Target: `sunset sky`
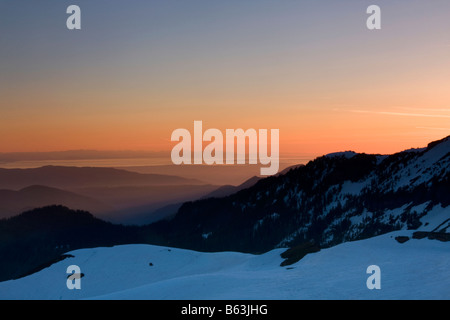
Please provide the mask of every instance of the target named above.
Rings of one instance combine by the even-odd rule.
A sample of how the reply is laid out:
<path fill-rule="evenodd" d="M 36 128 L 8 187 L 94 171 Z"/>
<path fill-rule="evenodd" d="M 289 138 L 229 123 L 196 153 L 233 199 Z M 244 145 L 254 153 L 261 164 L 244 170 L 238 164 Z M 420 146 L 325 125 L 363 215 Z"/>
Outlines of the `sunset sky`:
<path fill-rule="evenodd" d="M 245 0 L 83 1 L 79 0 L 67 1 L 0 0 L 0 152 L 77 150 L 82 149 L 109 150 L 171 150 L 174 145 L 170 140 L 172 131 L 178 128 L 193 130 L 193 120 L 202 120 L 204 128 L 280 129 L 280 155 L 319 154 L 348 150 L 371 153 L 390 153 L 421 146 L 450 134 L 450 2 L 446 0 L 420 1 L 357 1 Z M 382 11 L 382 30 L 371 31 L 366 28 L 367 6 L 378 4 Z M 75 3 L 81 7 L 81 30 L 70 31 L 66 27 L 66 7 Z"/>

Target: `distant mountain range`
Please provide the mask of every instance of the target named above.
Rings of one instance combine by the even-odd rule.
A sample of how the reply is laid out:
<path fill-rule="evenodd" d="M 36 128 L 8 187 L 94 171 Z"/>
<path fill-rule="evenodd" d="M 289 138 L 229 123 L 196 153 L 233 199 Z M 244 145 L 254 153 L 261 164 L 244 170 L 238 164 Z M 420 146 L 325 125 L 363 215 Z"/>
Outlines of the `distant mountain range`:
<path fill-rule="evenodd" d="M 95 199 L 85 196 L 55 188 L 37 185 L 30 186 L 17 191 L 13 190 L 0 190 L 0 218 L 6 218 L 36 208 L 51 205 L 51 204 L 60 205 L 76 209 L 83 209 L 95 213 L 107 212 L 113 210 L 110 206 Z"/>
<path fill-rule="evenodd" d="M 188 201 L 198 199 L 218 188 L 217 186 L 207 184 L 203 185 L 191 185 L 182 184 L 178 185 L 133 186 L 121 187 L 108 187 L 88 188 L 74 189 L 77 193 L 92 197 L 110 205 L 116 209 L 114 210 L 94 215 L 111 222 L 128 224 L 134 224 L 141 225 L 150 223 L 167 217 L 173 215 L 177 212 L 178 207 L 173 207 L 174 204 L 179 204 Z M 168 206 L 175 209 L 168 211 L 165 215 L 157 214 L 154 212 Z"/>
<path fill-rule="evenodd" d="M 189 179 L 176 176 L 156 174 L 144 174 L 112 168 L 100 167 L 75 167 L 53 166 L 45 166 L 40 168 L 20 169 L 4 169 L 0 168 L 0 189 L 19 189 L 34 185 L 42 185 L 55 188 L 69 189 L 76 188 L 99 187 L 141 186 L 162 185 L 174 185 L 179 184 L 196 185 L 204 183 L 196 179 Z"/>
<path fill-rule="evenodd" d="M 46 166 L 41 168 L 23 169 L 0 169 L 0 218 L 9 217 L 34 208 L 51 205 L 62 205 L 75 209 L 86 210 L 103 219 L 119 223 L 135 223 L 139 224 L 155 221 L 152 217 L 152 211 L 173 203 L 178 203 L 198 198 L 218 188 L 218 186 L 208 185 L 199 180 L 180 177 L 171 175 L 151 174 L 144 174 L 118 169 L 102 167 L 80 167 Z"/>
<path fill-rule="evenodd" d="M 157 204 L 158 208 L 154 209 L 155 205 L 146 206 L 131 208 L 134 213 L 132 218 L 126 220 L 132 223 L 132 222 L 136 222 L 135 224 L 141 225 L 163 220 L 172 219 L 184 202 L 196 199 L 204 199 L 218 197 L 224 197 L 250 187 L 262 178 L 260 178 L 255 176 L 236 186 L 230 185 L 226 185 L 218 187 L 209 185 L 201 186 L 181 186 L 185 189 L 182 189 L 175 187 L 170 190 L 170 194 L 173 195 L 174 191 L 178 190 L 180 194 L 175 196 L 179 199 L 183 199 L 186 201 L 178 202 L 171 201 L 171 203 L 166 205 L 160 206 L 160 203 Z M 127 213 L 129 214 L 130 210 L 125 208 L 123 211 L 123 217 Z M 204 192 L 210 188 L 215 191 L 209 192 Z M 160 191 L 164 191 L 164 187 L 160 187 Z M 182 191 L 184 195 L 182 198 L 181 193 Z M 202 194 L 197 192 L 202 190 Z"/>
<path fill-rule="evenodd" d="M 218 197 L 228 195 L 253 185 L 260 178 L 254 177 L 238 186 L 227 185 L 221 186 L 206 184 L 199 180 L 169 175 L 151 174 L 143 174 L 119 169 L 95 167 L 72 167 L 48 166 L 31 169 L 0 169 L 0 186 L 6 189 L 0 189 L 0 218 L 6 218 L 34 208 L 51 205 L 63 205 L 73 209 L 86 210 L 101 218 L 111 222 L 131 224 L 141 224 L 150 223 L 174 214 L 183 202 L 198 199 L 204 197 Z"/>

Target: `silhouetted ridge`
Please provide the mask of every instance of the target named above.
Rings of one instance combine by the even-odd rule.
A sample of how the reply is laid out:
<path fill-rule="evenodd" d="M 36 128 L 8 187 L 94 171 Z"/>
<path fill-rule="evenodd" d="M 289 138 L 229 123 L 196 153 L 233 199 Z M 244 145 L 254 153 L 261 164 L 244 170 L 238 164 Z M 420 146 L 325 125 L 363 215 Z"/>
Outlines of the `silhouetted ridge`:
<path fill-rule="evenodd" d="M 429 150 L 442 143 L 450 143 L 450 136 L 448 136 L 444 138 L 443 139 L 431 142 L 427 145 L 427 150 Z"/>
<path fill-rule="evenodd" d="M 290 247 L 310 241 L 324 248 L 348 241 L 363 239 L 404 228 L 416 229 L 422 225 L 421 219 L 431 212 L 449 210 L 450 198 L 450 137 L 429 144 L 428 148 L 408 150 L 391 155 L 376 155 L 345 152 L 320 157 L 304 166 L 293 168 L 284 174 L 261 179 L 253 186 L 222 198 L 213 198 L 184 203 L 172 221 L 159 224 L 159 228 L 167 233 L 170 245 L 205 251 L 223 251 L 264 252 L 277 247 Z"/>
<path fill-rule="evenodd" d="M 72 210 L 64 206 L 60 205 L 53 205 L 40 208 L 36 208 L 25 212 L 9 219 L 10 221 L 19 220 L 24 220 L 33 221 L 47 225 L 58 224 L 58 222 L 65 224 L 72 222 L 78 222 L 83 219 L 91 221 L 94 220 L 100 222 L 101 220 L 97 219 L 90 213 L 86 211 L 80 210 Z"/>
<path fill-rule="evenodd" d="M 133 243 L 144 243 L 145 239 L 140 228 L 136 227 L 117 225 L 96 218 L 88 212 L 79 210 L 72 210 L 63 206 L 49 206 L 28 211 L 10 218 L 0 220 L 0 255 L 3 261 L 0 265 L 0 281 L 8 279 L 20 277 L 43 265 L 47 265 L 50 261 L 57 260 L 64 253 L 75 249 Z"/>
<path fill-rule="evenodd" d="M 33 185 L 43 185 L 56 188 L 77 188 L 101 186 L 138 186 L 159 185 L 182 184 L 200 184 L 200 181 L 193 179 L 186 179 L 178 176 L 155 174 L 143 174 L 120 169 L 101 167 L 76 167 L 54 166 L 44 166 L 44 167 L 24 169 L 6 169 L 0 168 L 0 188 L 13 189 L 21 189 Z"/>

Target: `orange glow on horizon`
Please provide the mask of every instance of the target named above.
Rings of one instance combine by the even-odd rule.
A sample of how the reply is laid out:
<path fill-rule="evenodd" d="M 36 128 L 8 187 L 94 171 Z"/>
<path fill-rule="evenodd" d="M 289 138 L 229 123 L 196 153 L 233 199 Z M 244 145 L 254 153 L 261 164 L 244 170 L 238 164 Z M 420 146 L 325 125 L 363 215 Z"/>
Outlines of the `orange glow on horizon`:
<path fill-rule="evenodd" d="M 448 3 L 431 6 L 425 2 L 409 4 L 409 13 L 405 14 L 403 5 L 386 1 L 383 7 L 391 18 L 381 30 L 373 32 L 367 30 L 364 20 L 366 13 L 360 5 L 331 2 L 327 5 L 311 2 L 307 11 L 304 3 L 295 1 L 288 4 L 266 3 L 254 10 L 255 4 L 236 2 L 201 6 L 195 10 L 198 19 L 181 10 L 176 16 L 172 10 L 153 11 L 166 2 L 144 2 L 131 6 L 111 5 L 110 12 L 94 2 L 86 2 L 85 9 L 91 7 L 95 15 L 113 13 L 113 8 L 125 16 L 116 21 L 122 32 L 114 32 L 93 14 L 88 29 L 69 35 L 64 27 L 60 30 L 46 20 L 54 18 L 44 5 L 39 11 L 4 21 L 7 36 L 0 39 L 3 61 L 0 82 L 0 152 L 35 152 L 89 149 L 94 150 L 144 150 L 169 152 L 175 144 L 170 141 L 171 133 L 178 128 L 193 130 L 193 120 L 203 120 L 204 128 L 233 129 L 280 129 L 280 157 L 295 157 L 307 154 L 318 155 L 347 150 L 358 152 L 388 154 L 416 147 L 423 147 L 450 134 L 450 43 L 448 36 Z M 135 13 L 146 12 L 150 3 L 156 20 L 135 20 Z M 224 6 L 234 10 L 215 10 L 214 6 Z M 17 5 L 14 12 L 22 12 L 22 7 Z"/>

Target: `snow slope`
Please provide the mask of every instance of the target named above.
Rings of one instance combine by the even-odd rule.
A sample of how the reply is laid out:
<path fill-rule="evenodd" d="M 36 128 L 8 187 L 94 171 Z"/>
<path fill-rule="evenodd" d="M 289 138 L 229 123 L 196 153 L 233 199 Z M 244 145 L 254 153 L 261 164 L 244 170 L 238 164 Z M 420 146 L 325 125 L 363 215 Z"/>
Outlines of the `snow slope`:
<path fill-rule="evenodd" d="M 394 238 L 399 235 L 411 237 L 413 231 L 403 230 L 364 240 L 344 243 L 307 256 L 291 266 L 279 267 L 282 260 L 280 254 L 285 249 L 276 249 L 261 255 L 255 255 L 232 252 L 206 253 L 149 245 L 127 245 L 105 248 L 82 249 L 70 252 L 74 257 L 68 258 L 25 278 L 0 283 L 0 299 L 279 299 L 450 299 L 450 243 L 426 239 L 412 239 L 400 245 Z M 81 290 L 70 290 L 66 288 L 67 266 L 77 264 L 85 275 L 81 280 Z M 381 268 L 381 290 L 370 290 L 366 287 L 367 267 L 374 264 Z"/>
<path fill-rule="evenodd" d="M 431 183 L 431 178 L 438 177 L 440 181 L 450 173 L 450 137 L 447 137 L 434 147 L 417 152 L 418 156 L 415 157 L 404 166 L 395 170 L 392 177 L 390 179 L 395 181 L 395 184 L 391 186 L 394 190 L 398 190 L 402 188 L 410 189 L 423 183 Z M 407 151 L 403 153 L 409 153 Z"/>

